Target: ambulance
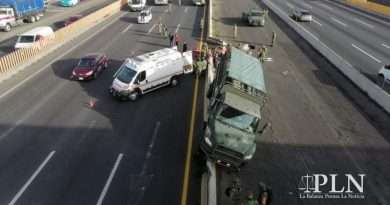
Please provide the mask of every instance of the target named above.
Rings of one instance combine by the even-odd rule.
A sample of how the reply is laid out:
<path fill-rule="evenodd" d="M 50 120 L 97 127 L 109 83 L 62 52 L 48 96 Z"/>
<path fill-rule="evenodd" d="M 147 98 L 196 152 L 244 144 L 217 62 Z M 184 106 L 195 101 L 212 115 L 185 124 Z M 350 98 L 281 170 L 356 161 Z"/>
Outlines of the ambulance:
<path fill-rule="evenodd" d="M 193 68 L 192 51 L 180 52 L 175 48 L 167 48 L 147 53 L 131 58 L 127 58 L 114 75 L 114 79 L 109 89 L 110 93 L 115 97 L 117 97 L 122 100 L 129 100 L 133 101 L 137 100 L 139 96 L 158 89 L 165 86 L 176 86 L 179 81 L 179 77 L 184 74 L 193 73 Z"/>

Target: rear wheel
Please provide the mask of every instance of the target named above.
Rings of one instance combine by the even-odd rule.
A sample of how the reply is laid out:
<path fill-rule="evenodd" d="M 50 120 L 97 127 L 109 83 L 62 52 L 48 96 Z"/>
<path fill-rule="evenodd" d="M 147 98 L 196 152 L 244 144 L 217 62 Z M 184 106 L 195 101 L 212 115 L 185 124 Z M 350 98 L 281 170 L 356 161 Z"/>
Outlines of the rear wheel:
<path fill-rule="evenodd" d="M 378 78 L 378 85 L 381 85 L 379 86 L 384 87 L 385 83 L 385 79 L 383 75 L 379 75 Z"/>

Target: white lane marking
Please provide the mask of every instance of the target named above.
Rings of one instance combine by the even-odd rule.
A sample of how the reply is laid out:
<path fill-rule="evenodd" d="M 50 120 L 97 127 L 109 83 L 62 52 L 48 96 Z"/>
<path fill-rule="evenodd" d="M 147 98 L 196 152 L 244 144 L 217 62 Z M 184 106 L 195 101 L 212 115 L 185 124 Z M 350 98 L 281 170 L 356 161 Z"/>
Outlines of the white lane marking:
<path fill-rule="evenodd" d="M 43 162 L 42 162 L 38 168 L 24 185 L 14 197 L 10 203 L 7 205 L 14 205 L 20 197 L 28 187 L 33 181 L 36 177 L 41 171 L 49 161 L 55 153 L 55 151 L 53 151 L 49 153 L 49 154 Z"/>
<path fill-rule="evenodd" d="M 331 17 L 332 20 L 340 24 L 345 27 L 348 25 L 343 22 L 333 17 Z"/>
<path fill-rule="evenodd" d="M 13 87 L 9 89 L 0 95 L 0 99 L 5 97 L 28 81 L 35 77 L 36 76 L 44 70 L 50 66 L 56 61 L 61 58 L 73 51 L 73 50 L 77 48 L 82 44 L 89 40 L 116 21 L 112 21 L 112 22 L 106 24 L 98 29 L 98 30 L 82 40 L 77 44 L 76 44 L 72 47 L 66 51 L 62 54 L 58 56 L 51 61 L 45 66 L 44 65 L 41 69 L 25 78 L 25 79 L 21 81 Z M 122 17 L 128 13 L 124 13 L 120 15 L 116 18 L 118 19 Z"/>
<path fill-rule="evenodd" d="M 106 183 L 100 195 L 98 200 L 97 205 L 101 205 L 103 202 L 105 196 L 111 183 L 114 176 L 116 172 L 121 160 L 122 160 L 124 154 L 120 153 L 117 158 L 112 170 Z"/>
<path fill-rule="evenodd" d="M 308 7 L 306 8 L 312 9 L 313 7 L 307 3 L 303 2 L 300 3 L 305 7 Z"/>
<path fill-rule="evenodd" d="M 187 13 L 188 9 L 188 7 L 186 7 L 184 11 L 184 13 Z"/>
<path fill-rule="evenodd" d="M 149 145 L 148 148 L 145 158 L 142 170 L 140 174 L 141 176 L 145 175 L 145 171 L 146 173 L 148 159 L 152 156 L 152 152 L 157 135 L 160 127 L 160 121 L 157 121 L 155 126 L 153 134 Z"/>
<path fill-rule="evenodd" d="M 286 4 L 290 9 L 291 7 L 291 9 L 295 7 L 291 4 L 292 3 L 286 2 Z"/>
<path fill-rule="evenodd" d="M 373 56 L 364 50 L 357 46 L 353 44 L 352 45 L 352 46 L 361 52 L 368 56 L 374 60 L 379 63 L 383 62 L 382 61 Z"/>
<path fill-rule="evenodd" d="M 365 22 L 359 19 L 355 18 L 353 18 L 353 20 L 362 24 L 370 28 L 374 28 L 375 27 L 371 24 Z"/>
<path fill-rule="evenodd" d="M 175 34 L 176 33 L 179 31 L 180 25 L 181 24 L 178 24 L 175 30 Z"/>
<path fill-rule="evenodd" d="M 154 25 L 148 30 L 148 34 L 150 34 L 153 30 L 155 28 L 156 24 L 152 24 Z"/>
<path fill-rule="evenodd" d="M 386 43 L 382 43 L 382 47 L 383 46 L 386 48 L 390 49 L 390 46 L 385 44 Z"/>
<path fill-rule="evenodd" d="M 315 2 L 320 6 L 323 7 L 329 10 L 334 10 L 332 8 L 327 5 L 324 4 L 319 2 Z"/>
<path fill-rule="evenodd" d="M 134 24 L 132 24 L 128 25 L 123 31 L 120 32 L 123 33 L 124 33 L 128 31 L 133 25 Z"/>
<path fill-rule="evenodd" d="M 322 26 L 322 24 L 313 18 L 313 22 L 319 25 L 320 26 Z"/>

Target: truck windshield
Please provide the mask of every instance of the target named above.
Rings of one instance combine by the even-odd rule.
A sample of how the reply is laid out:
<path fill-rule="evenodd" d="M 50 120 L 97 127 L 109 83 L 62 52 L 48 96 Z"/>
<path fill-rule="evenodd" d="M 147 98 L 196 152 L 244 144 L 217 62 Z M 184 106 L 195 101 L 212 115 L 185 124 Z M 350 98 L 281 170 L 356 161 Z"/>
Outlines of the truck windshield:
<path fill-rule="evenodd" d="M 263 12 L 258 11 L 254 11 L 250 14 L 253 16 L 262 16 L 263 14 Z"/>
<path fill-rule="evenodd" d="M 258 119 L 256 117 L 246 113 L 244 113 L 238 110 L 226 105 L 223 105 L 218 112 L 217 119 L 218 120 L 224 123 L 238 128 L 247 132 L 253 133 L 256 129 L 258 123 Z"/>
<path fill-rule="evenodd" d="M 19 36 L 18 42 L 21 43 L 29 43 L 34 42 L 34 36 L 30 35 L 22 35 L 24 36 Z"/>
<path fill-rule="evenodd" d="M 136 74 L 137 72 L 132 69 L 128 67 L 125 64 L 123 65 L 118 69 L 120 70 L 117 76 L 117 79 L 121 81 L 122 82 L 126 83 L 130 83 Z"/>
<path fill-rule="evenodd" d="M 7 10 L 1 10 L 0 8 L 0 15 L 7 15 Z"/>

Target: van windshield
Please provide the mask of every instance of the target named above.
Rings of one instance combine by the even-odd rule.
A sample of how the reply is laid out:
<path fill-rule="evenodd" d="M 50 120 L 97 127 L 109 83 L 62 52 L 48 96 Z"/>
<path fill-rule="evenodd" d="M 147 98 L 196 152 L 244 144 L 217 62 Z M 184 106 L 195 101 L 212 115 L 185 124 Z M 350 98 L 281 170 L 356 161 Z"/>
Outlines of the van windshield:
<path fill-rule="evenodd" d="M 126 83 L 130 83 L 136 74 L 137 72 L 123 64 L 119 69 L 120 70 L 118 74 L 117 75 L 117 79 L 121 81 L 122 82 Z"/>
<path fill-rule="evenodd" d="M 19 43 L 29 43 L 34 42 L 34 36 L 30 35 L 22 35 L 24 36 L 20 36 L 18 40 Z"/>

